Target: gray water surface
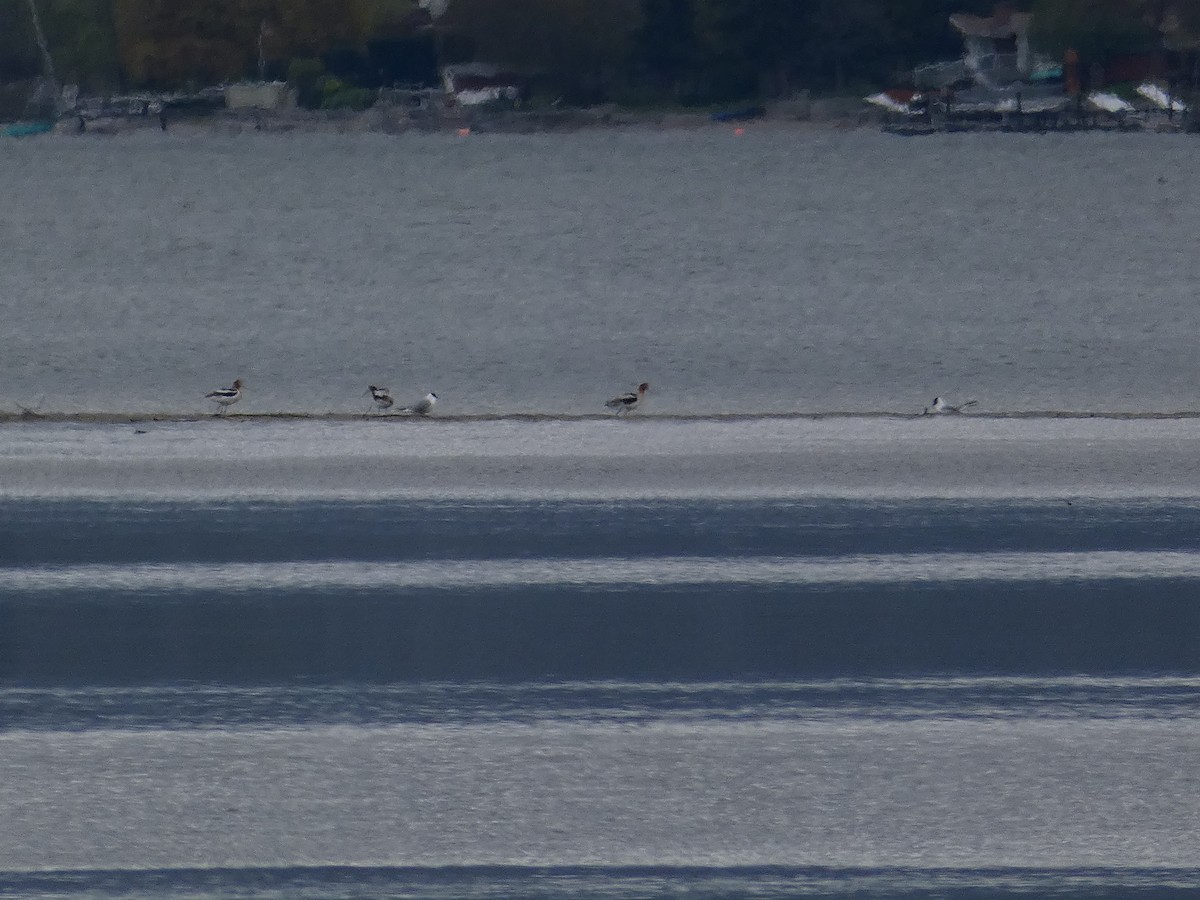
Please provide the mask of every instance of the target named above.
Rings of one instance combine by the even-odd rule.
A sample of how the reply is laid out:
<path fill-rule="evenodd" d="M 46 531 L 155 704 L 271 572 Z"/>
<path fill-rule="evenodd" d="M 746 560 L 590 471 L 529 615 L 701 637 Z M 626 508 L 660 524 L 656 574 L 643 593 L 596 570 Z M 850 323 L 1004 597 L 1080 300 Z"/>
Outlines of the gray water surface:
<path fill-rule="evenodd" d="M 4 778 L 0 795 L 7 812 L 0 870 L 37 868 L 230 867 L 262 865 L 533 866 L 744 866 L 1085 867 L 1194 867 L 1198 786 L 1194 769 L 1177 766 L 1197 740 L 1197 720 L 947 720 L 935 714 L 900 723 L 852 715 L 823 721 L 791 721 L 485 724 L 186 731 L 182 730 L 0 733 Z"/>
<path fill-rule="evenodd" d="M 1197 306 L 1200 171 L 1192 139 L 1175 135 L 949 135 L 911 141 L 868 131 L 750 130 L 743 136 L 715 127 L 682 131 L 641 130 L 514 136 L 218 135 L 199 130 L 10 141 L 0 147 L 0 301 L 6 321 L 0 400 L 54 411 L 204 411 L 203 393 L 241 376 L 248 384 L 241 411 L 365 410 L 367 383 L 387 384 L 404 404 L 436 389 L 446 412 L 600 412 L 602 401 L 647 379 L 653 408 L 664 412 L 919 409 L 935 394 L 978 399 L 982 409 L 1195 410 Z"/>
<path fill-rule="evenodd" d="M 1200 878 L 1197 480 L 1200 175 L 1193 138 L 1175 135 L 943 135 L 920 140 L 796 127 L 523 135 L 222 135 L 184 126 L 122 137 L 52 137 L 0 143 L 0 313 L 0 692 L 0 897 L 212 897 L 845 896 L 1184 895 Z M 438 418 L 364 420 L 367 384 L 389 385 L 402 405 L 437 390 Z M 337 413 L 326 418 L 206 417 L 205 392 L 245 379 L 239 413 Z M 623 421 L 593 419 L 609 396 L 649 380 L 648 408 Z M 934 395 L 979 401 L 968 416 L 919 417 Z M 18 407 L 76 416 L 20 419 Z"/>

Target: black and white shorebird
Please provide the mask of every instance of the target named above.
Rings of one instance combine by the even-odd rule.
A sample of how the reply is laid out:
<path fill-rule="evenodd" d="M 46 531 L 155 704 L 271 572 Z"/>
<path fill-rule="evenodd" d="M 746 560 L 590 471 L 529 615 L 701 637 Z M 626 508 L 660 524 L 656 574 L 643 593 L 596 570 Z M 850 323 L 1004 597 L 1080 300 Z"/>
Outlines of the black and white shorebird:
<path fill-rule="evenodd" d="M 969 400 L 954 407 L 946 402 L 939 396 L 934 398 L 930 405 L 925 408 L 923 413 L 924 415 L 937 414 L 957 414 L 970 407 L 976 405 L 977 400 Z"/>
<path fill-rule="evenodd" d="M 384 412 L 393 406 L 394 400 L 388 388 L 370 385 L 368 390 L 372 397 L 373 402 L 377 409 Z"/>
<path fill-rule="evenodd" d="M 413 415 L 426 416 L 431 414 L 438 400 L 436 393 L 430 391 L 424 398 L 413 405 L 409 407 L 404 407 L 401 412 Z"/>
<path fill-rule="evenodd" d="M 230 388 L 224 388 L 213 391 L 206 395 L 206 399 L 209 399 L 218 404 L 217 414 L 225 412 L 229 406 L 241 400 L 243 383 L 240 379 L 235 380 Z"/>
<path fill-rule="evenodd" d="M 634 392 L 625 393 L 606 401 L 605 406 L 616 411 L 618 416 L 637 409 L 644 398 L 650 386 L 648 383 L 642 382 Z"/>

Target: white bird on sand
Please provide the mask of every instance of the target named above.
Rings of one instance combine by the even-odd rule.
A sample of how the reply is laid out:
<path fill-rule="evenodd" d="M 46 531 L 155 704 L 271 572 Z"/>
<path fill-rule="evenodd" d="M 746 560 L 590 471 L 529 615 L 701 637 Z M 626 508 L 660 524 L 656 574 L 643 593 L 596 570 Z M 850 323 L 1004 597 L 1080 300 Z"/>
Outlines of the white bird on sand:
<path fill-rule="evenodd" d="M 230 388 L 224 388 L 216 390 L 207 394 L 205 398 L 211 400 L 218 404 L 217 414 L 225 412 L 229 406 L 241 400 L 243 383 L 240 379 L 235 380 Z"/>
<path fill-rule="evenodd" d="M 429 392 L 424 398 L 412 406 L 403 408 L 401 412 L 415 415 L 426 416 L 431 414 L 438 400 L 437 395 L 433 392 Z"/>
<path fill-rule="evenodd" d="M 923 414 L 956 414 L 976 404 L 977 400 L 969 400 L 957 406 L 952 406 L 948 404 L 939 396 L 934 398 L 930 405 L 925 408 Z"/>
<path fill-rule="evenodd" d="M 370 385 L 368 389 L 372 397 L 374 404 L 380 411 L 384 411 L 393 406 L 394 400 L 388 388 Z"/>
<path fill-rule="evenodd" d="M 642 382 L 635 391 L 622 394 L 605 402 L 605 407 L 616 410 L 618 416 L 630 411 L 637 409 L 649 388 L 650 384 Z"/>

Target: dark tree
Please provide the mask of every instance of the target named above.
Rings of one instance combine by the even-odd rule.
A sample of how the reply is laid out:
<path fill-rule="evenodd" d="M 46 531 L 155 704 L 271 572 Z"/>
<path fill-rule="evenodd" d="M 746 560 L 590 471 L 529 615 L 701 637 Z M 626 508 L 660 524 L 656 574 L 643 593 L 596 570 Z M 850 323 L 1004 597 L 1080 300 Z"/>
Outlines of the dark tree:
<path fill-rule="evenodd" d="M 599 100 L 626 69 L 635 35 L 641 25 L 640 0 L 508 0 L 502 4 L 491 0 L 452 0 L 441 24 L 443 28 L 470 37 L 478 59 L 526 72 L 539 73 L 546 84 L 560 91 L 568 101 Z"/>
<path fill-rule="evenodd" d="M 695 93 L 695 76 L 701 62 L 702 54 L 696 31 L 695 0 L 642 0 L 642 26 L 635 38 L 631 54 L 631 67 L 635 76 L 644 79 L 657 94 L 677 100 L 684 100 Z"/>
<path fill-rule="evenodd" d="M 85 91 L 95 92 L 113 88 L 120 83 L 120 69 L 114 25 L 112 0 L 39 0 L 43 24 L 58 76 L 61 82 L 78 84 Z"/>
<path fill-rule="evenodd" d="M 34 36 L 26 4 L 10 1 L 0 3 L 0 80 L 15 80 L 33 77 L 42 73 L 43 65 Z"/>
<path fill-rule="evenodd" d="M 1040 49 L 1059 58 L 1069 49 L 1074 49 L 1083 64 L 1102 63 L 1116 55 L 1149 51 L 1161 47 L 1161 37 L 1149 16 L 1151 4 L 1140 0 L 1035 0 L 1032 10 L 1034 16 L 1031 37 Z"/>
<path fill-rule="evenodd" d="M 740 83 L 771 96 L 786 94 L 791 90 L 794 75 L 803 58 L 803 51 L 812 33 L 812 4 L 803 0 L 696 0 L 696 28 L 710 69 L 723 73 L 731 86 Z"/>

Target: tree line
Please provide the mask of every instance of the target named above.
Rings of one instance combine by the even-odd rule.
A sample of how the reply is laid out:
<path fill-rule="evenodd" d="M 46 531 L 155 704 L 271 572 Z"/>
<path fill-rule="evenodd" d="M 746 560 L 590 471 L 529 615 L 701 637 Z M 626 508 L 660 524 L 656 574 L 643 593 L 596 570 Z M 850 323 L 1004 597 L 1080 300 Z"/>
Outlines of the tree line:
<path fill-rule="evenodd" d="M 949 24 L 950 13 L 992 14 L 996 0 L 503 0 L 450 0 L 435 19 L 417 0 L 35 0 L 59 78 L 93 93 L 140 89 L 180 89 L 251 78 L 289 79 L 308 89 L 307 103 L 316 104 L 329 80 L 366 90 L 394 84 L 434 84 L 441 64 L 485 60 L 526 75 L 537 91 L 571 103 L 599 102 L 700 104 L 785 96 L 801 87 L 830 93 L 905 83 L 914 65 L 959 56 L 963 45 Z M 1174 62 L 1183 68 L 1194 64 L 1200 31 L 1199 0 L 1029 0 L 1009 6 L 1034 13 L 1037 44 L 1056 57 L 1070 46 L 1087 62 L 1102 62 L 1114 54 L 1163 51 L 1163 34 L 1172 34 Z M 34 76 L 44 69 L 30 24 L 29 0 L 0 0 L 0 81 Z"/>

